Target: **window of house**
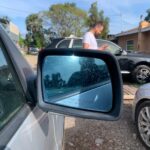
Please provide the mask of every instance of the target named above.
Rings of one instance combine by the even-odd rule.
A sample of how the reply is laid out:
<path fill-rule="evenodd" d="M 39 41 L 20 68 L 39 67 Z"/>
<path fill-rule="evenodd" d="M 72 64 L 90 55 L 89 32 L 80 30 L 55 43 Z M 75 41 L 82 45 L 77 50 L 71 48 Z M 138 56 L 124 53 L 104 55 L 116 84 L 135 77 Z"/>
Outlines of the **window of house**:
<path fill-rule="evenodd" d="M 128 41 L 127 40 L 127 44 L 126 49 L 129 50 L 134 50 L 134 41 L 132 40 Z"/>

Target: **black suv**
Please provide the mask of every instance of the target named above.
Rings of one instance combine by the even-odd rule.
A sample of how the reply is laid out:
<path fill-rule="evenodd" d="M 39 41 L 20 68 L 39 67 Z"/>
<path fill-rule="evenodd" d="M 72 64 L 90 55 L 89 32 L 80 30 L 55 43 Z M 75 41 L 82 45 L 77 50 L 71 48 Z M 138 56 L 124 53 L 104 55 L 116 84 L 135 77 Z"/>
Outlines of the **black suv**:
<path fill-rule="evenodd" d="M 121 72 L 123 75 L 126 74 L 131 76 L 134 81 L 141 84 L 146 83 L 150 81 L 150 55 L 148 55 L 140 53 L 136 53 L 128 52 L 124 50 L 120 49 L 122 48 L 112 42 L 106 40 L 98 39 L 97 38 L 98 45 L 101 45 L 106 44 L 109 46 L 107 50 L 105 51 L 108 51 L 115 55 L 118 60 L 119 64 L 120 64 Z M 82 38 L 70 37 L 66 38 L 61 38 L 53 39 L 51 43 L 47 48 L 82 48 Z"/>

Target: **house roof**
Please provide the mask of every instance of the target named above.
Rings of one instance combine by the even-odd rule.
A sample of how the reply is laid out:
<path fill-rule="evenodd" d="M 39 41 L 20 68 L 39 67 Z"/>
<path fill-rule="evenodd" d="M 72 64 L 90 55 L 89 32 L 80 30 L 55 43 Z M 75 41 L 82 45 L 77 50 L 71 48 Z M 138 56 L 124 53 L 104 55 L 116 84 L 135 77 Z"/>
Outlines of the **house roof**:
<path fill-rule="evenodd" d="M 122 32 L 118 34 L 116 34 L 116 38 L 117 37 L 128 35 L 135 34 L 139 32 L 139 28 L 137 27 L 135 28 L 134 28 L 130 30 L 123 32 Z M 141 32 L 145 32 L 150 31 L 150 26 L 148 27 L 143 28 L 142 27 Z"/>

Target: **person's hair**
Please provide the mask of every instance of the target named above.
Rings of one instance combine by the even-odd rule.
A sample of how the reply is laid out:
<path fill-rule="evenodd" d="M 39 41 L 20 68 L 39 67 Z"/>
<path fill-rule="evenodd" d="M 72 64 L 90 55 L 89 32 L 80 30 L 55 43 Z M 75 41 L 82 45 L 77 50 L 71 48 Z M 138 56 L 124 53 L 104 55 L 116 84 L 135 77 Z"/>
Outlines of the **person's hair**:
<path fill-rule="evenodd" d="M 97 25 L 104 26 L 104 22 L 102 21 L 98 21 L 98 22 L 91 24 L 91 28 L 93 28 L 97 26 Z"/>

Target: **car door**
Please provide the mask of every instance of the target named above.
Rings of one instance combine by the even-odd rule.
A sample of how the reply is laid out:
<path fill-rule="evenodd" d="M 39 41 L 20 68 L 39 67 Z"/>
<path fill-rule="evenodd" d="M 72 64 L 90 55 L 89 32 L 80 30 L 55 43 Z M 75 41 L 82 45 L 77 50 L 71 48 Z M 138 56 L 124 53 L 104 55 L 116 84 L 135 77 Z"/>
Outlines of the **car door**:
<path fill-rule="evenodd" d="M 123 74 L 129 74 L 130 72 L 130 67 L 131 69 L 133 65 L 133 61 L 125 54 L 126 55 L 122 54 L 119 54 L 121 55 L 117 55 L 116 57 L 119 63 L 122 75 Z"/>
<path fill-rule="evenodd" d="M 16 70 L 17 66 L 13 63 L 20 60 L 25 62 L 23 57 L 19 53 L 7 35 L 1 30 L 0 31 L 2 36 L 0 39 L 0 149 L 11 150 L 47 150 L 51 149 L 53 150 L 57 149 L 61 149 L 62 145 L 64 119 L 64 117 L 59 115 L 44 112 L 36 106 L 36 99 L 25 91 L 24 92 L 25 86 L 22 81 L 23 79 L 19 73 L 22 70 Z M 11 44 L 11 52 L 15 53 L 17 57 L 13 58 L 11 54 L 9 48 Z M 24 63 L 24 67 L 23 69 L 25 73 L 29 66 Z M 32 91 L 36 94 L 36 88 L 32 87 Z M 23 64 L 19 61 L 19 68 Z M 27 85 L 27 90 L 29 90 L 30 85 Z M 29 77 L 31 72 L 28 72 Z M 33 105 L 32 102 L 35 102 Z M 32 82 L 33 78 L 30 82 Z"/>
<path fill-rule="evenodd" d="M 130 60 L 125 51 L 122 51 L 120 47 L 117 45 L 109 41 L 105 40 L 98 39 L 97 41 L 99 46 L 104 45 L 102 44 L 107 44 L 108 46 L 109 47 L 105 50 L 115 55 L 119 63 L 121 71 L 121 73 L 125 74 L 129 74 L 130 73 L 129 70 L 129 66 L 133 64 Z"/>

